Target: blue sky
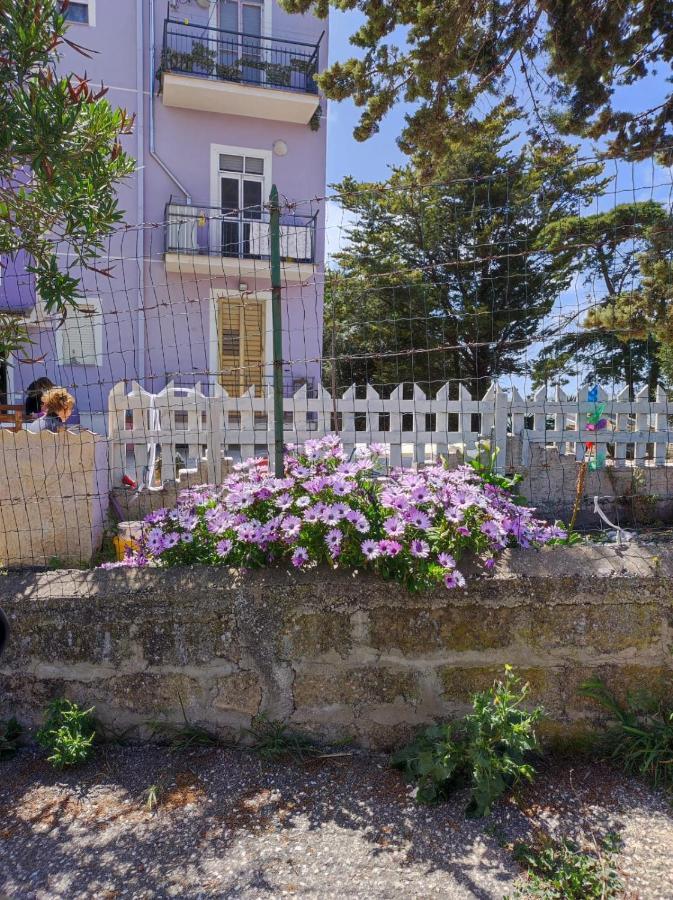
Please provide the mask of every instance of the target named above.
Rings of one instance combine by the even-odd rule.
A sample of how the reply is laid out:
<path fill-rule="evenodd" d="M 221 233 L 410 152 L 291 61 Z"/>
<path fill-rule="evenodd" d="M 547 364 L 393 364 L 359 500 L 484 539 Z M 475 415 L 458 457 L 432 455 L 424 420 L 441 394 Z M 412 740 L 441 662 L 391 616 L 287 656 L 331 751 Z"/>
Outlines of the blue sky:
<path fill-rule="evenodd" d="M 352 132 L 359 119 L 359 111 L 351 101 L 331 102 L 328 106 L 328 131 L 327 182 L 333 184 L 349 174 L 362 181 L 384 180 L 391 165 L 403 163 L 405 158 L 396 146 L 396 139 L 404 126 L 404 110 L 402 105 L 397 106 L 382 124 L 380 133 L 364 143 L 358 143 L 353 137 Z M 364 19 L 358 12 L 343 13 L 331 10 L 329 23 L 330 29 L 330 44 L 329 53 L 330 61 L 344 60 L 356 54 L 347 40 Z"/>

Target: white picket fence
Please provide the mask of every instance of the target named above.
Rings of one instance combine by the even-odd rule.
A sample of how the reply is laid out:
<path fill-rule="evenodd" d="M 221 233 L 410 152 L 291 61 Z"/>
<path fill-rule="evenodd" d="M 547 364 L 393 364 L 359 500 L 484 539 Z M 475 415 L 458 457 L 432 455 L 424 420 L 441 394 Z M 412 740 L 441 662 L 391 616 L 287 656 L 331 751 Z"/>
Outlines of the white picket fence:
<path fill-rule="evenodd" d="M 587 429 L 587 416 L 597 408 L 584 388 L 575 399 L 556 388 L 552 397 L 542 388 L 530 399 L 523 399 L 515 388 L 508 392 L 495 383 L 479 401 L 460 384 L 457 399 L 449 399 L 450 387 L 447 383 L 430 399 L 415 385 L 399 386 L 384 400 L 370 385 L 363 394 L 354 386 L 335 399 L 321 387 L 316 396 L 308 397 L 306 385 L 284 401 L 284 442 L 297 443 L 338 430 L 347 453 L 362 444 L 374 442 L 386 445 L 390 466 L 422 464 L 454 449 L 469 454 L 480 439 L 489 439 L 498 450 L 498 467 L 505 469 L 508 437 L 516 434 L 522 438 L 522 461 L 525 466 L 533 444 L 557 447 L 562 452 L 583 459 L 587 441 L 609 450 L 610 465 L 666 465 L 671 434 L 669 416 L 673 416 L 673 405 L 659 387 L 655 401 L 648 401 L 646 389 L 631 401 L 625 391 L 611 398 L 599 388 L 598 401 L 605 404 L 606 429 L 594 432 Z M 200 388 L 169 385 L 157 395 L 147 392 L 136 382 L 119 382 L 109 394 L 109 438 L 111 443 L 112 483 L 117 486 L 125 473 L 148 482 L 159 458 L 163 480 L 171 480 L 181 459 L 185 468 L 194 468 L 203 460 L 209 481 L 221 481 L 224 456 L 239 459 L 273 454 L 273 404 L 271 396 L 255 396 L 252 389 L 241 397 L 230 397 L 219 385 L 206 394 Z"/>

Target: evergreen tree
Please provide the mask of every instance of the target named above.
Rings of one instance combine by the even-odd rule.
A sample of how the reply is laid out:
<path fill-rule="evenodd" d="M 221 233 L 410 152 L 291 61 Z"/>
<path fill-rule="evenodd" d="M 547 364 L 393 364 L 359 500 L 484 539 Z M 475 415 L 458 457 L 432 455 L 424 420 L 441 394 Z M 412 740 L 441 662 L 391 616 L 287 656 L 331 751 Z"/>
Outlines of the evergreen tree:
<path fill-rule="evenodd" d="M 400 99 L 415 105 L 402 136 L 402 147 L 432 149 L 436 158 L 444 156 L 444 136 L 460 134 L 463 115 L 472 113 L 481 100 L 507 106 L 513 93 L 526 97 L 535 129 L 556 127 L 562 132 L 591 138 L 610 137 L 612 153 L 634 159 L 649 158 L 655 150 L 671 152 L 673 145 L 673 98 L 670 92 L 648 109 L 631 110 L 615 106 L 615 92 L 654 75 L 657 65 L 669 67 L 673 56 L 673 4 L 668 0 L 612 0 L 391 0 L 279 0 L 290 13 L 311 11 L 326 18 L 330 6 L 342 11 L 358 11 L 365 20 L 350 38 L 360 57 L 334 62 L 317 78 L 321 88 L 330 99 L 352 98 L 363 111 L 354 136 L 363 141 L 376 131 L 382 118 Z M 552 104 L 555 108 L 552 117 L 542 111 Z"/>
<path fill-rule="evenodd" d="M 420 173 L 423 162 L 396 170 L 386 184 L 359 184 L 348 178 L 337 186 L 343 206 L 355 219 L 345 247 L 336 259 L 338 267 L 329 278 L 325 306 L 325 358 L 336 358 L 335 367 L 326 369 L 326 384 L 339 388 L 368 381 L 385 391 L 403 381 L 415 381 L 433 393 L 444 382 L 459 378 L 481 397 L 495 377 L 525 371 L 527 352 L 560 293 L 569 285 L 574 259 L 541 250 L 540 235 L 551 224 L 572 215 L 604 187 L 600 165 L 577 163 L 574 149 L 557 142 L 515 149 L 509 130 L 511 118 L 496 111 L 481 122 L 471 121 L 439 167 L 437 184 L 425 187 Z"/>
<path fill-rule="evenodd" d="M 670 215 L 655 200 L 618 205 L 608 211 L 586 216 L 567 216 L 547 226 L 539 235 L 539 245 L 577 275 L 587 295 L 577 300 L 577 313 L 561 334 L 546 344 L 533 370 L 535 383 L 561 383 L 578 374 L 584 382 L 622 383 L 628 386 L 632 395 L 645 382 L 653 393 L 660 378 L 661 360 L 666 353 L 662 348 L 673 343 L 673 316 L 671 304 L 673 234 Z"/>

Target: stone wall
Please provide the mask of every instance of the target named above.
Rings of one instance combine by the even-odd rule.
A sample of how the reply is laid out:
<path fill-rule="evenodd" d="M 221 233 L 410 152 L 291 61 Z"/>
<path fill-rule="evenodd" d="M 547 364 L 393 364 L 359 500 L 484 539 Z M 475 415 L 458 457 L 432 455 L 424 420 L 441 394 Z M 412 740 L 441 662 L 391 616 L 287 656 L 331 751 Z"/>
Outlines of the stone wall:
<path fill-rule="evenodd" d="M 507 662 L 516 665 L 531 683 L 531 701 L 544 703 L 550 717 L 548 729 L 571 735 L 601 718 L 597 709 L 576 694 L 582 680 L 597 673 L 619 692 L 643 687 L 670 698 L 673 685 L 673 552 L 657 555 L 631 544 L 623 549 L 582 547 L 510 554 L 495 577 L 474 583 L 465 591 L 410 595 L 402 589 L 370 578 L 326 571 L 299 575 L 278 571 L 238 574 L 221 570 L 55 572 L 0 577 L 0 600 L 13 626 L 9 649 L 0 661 L 0 719 L 12 715 L 34 727 L 47 701 L 60 694 L 97 707 L 97 715 L 114 732 L 146 736 L 148 721 L 160 721 L 178 727 L 187 719 L 235 739 L 257 713 L 290 722 L 295 728 L 329 740 L 351 738 L 364 746 L 387 747 L 405 740 L 418 725 L 464 712 L 472 692 L 488 686 Z"/>
<path fill-rule="evenodd" d="M 23 431 L 17 433 L 0 428 L 0 566 L 45 565 L 55 558 L 70 564 L 88 562 L 100 546 L 108 507 L 109 478 L 107 444 L 105 438 L 87 431 L 31 432 Z"/>

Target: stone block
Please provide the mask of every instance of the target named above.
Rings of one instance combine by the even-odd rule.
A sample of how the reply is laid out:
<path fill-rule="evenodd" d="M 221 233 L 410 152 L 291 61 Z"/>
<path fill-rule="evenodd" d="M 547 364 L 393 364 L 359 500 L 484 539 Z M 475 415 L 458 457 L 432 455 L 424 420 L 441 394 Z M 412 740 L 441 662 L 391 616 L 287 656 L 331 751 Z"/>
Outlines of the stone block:
<path fill-rule="evenodd" d="M 284 625 L 283 636 L 283 652 L 289 659 L 316 658 L 331 651 L 341 656 L 346 656 L 352 647 L 350 618 L 347 613 L 338 613 L 325 610 L 317 612 L 300 614 L 287 619 Z"/>
<path fill-rule="evenodd" d="M 206 707 L 206 691 L 203 683 L 196 679 L 182 674 L 170 673 L 132 673 L 111 678 L 106 681 L 102 690 L 99 682 L 97 693 L 98 698 L 117 708 L 152 718 L 171 711 L 202 709 Z"/>
<path fill-rule="evenodd" d="M 144 619 L 135 630 L 135 639 L 139 646 L 142 657 L 150 666 L 196 666 L 209 664 L 216 660 L 224 659 L 236 664 L 240 658 L 240 646 L 237 639 L 235 619 L 232 613 L 215 610 L 190 610 L 179 607 L 173 607 L 166 610 L 165 616 Z"/>
<path fill-rule="evenodd" d="M 366 704 L 392 702 L 399 697 L 413 702 L 420 699 L 419 685 L 415 674 L 405 670 L 395 670 L 377 667 L 355 669 L 349 668 L 339 668 L 331 667 L 312 667 L 299 670 L 296 675 L 293 690 L 294 702 L 297 707 L 302 706 L 319 707 L 332 704 L 346 704 L 352 706 Z"/>
<path fill-rule="evenodd" d="M 630 602 L 624 600 L 618 589 L 606 586 L 601 603 L 578 603 L 541 606 L 533 611 L 529 609 L 518 610 L 514 627 L 518 642 L 535 651 L 566 649 L 570 654 L 577 650 L 590 649 L 603 653 L 617 653 L 627 650 L 641 651 L 656 647 L 661 643 L 663 618 L 659 604 Z M 608 591 L 614 591 L 615 597 L 606 596 Z"/>
<path fill-rule="evenodd" d="M 254 717 L 258 712 L 262 696 L 262 690 L 260 682 L 254 674 L 245 672 L 240 672 L 229 675 L 216 677 L 211 683 L 210 688 L 213 707 L 219 711 L 232 711 Z"/>

